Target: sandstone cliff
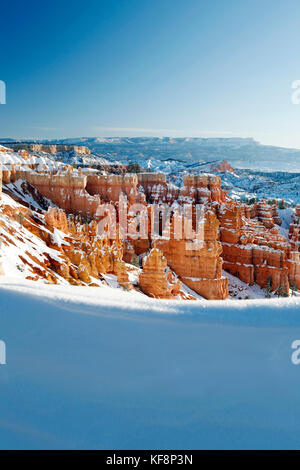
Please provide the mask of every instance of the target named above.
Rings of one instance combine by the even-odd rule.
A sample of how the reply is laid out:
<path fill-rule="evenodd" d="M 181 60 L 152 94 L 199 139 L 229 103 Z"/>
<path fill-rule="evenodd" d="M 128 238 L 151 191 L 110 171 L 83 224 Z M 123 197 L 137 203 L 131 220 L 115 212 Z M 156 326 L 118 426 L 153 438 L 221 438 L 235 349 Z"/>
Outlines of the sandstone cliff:
<path fill-rule="evenodd" d="M 295 215 L 289 229 L 289 236 L 291 245 L 290 254 L 288 262 L 289 270 L 289 276 L 290 282 L 293 288 L 300 289 L 300 205 L 297 205 L 295 212 Z"/>

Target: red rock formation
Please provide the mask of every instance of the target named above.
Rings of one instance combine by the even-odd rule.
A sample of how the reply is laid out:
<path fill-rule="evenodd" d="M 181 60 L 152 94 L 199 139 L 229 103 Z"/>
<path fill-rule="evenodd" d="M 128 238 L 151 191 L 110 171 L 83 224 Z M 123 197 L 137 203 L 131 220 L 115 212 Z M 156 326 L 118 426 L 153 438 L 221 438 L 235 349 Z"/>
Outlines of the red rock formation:
<path fill-rule="evenodd" d="M 251 285 L 255 282 L 265 288 L 270 277 L 272 284 L 272 290 L 276 290 L 282 286 L 288 292 L 289 288 L 288 277 L 288 269 L 287 258 L 289 247 L 284 237 L 280 235 L 278 229 L 267 230 L 266 225 L 270 225 L 266 221 L 267 217 L 264 217 L 264 224 L 262 224 L 256 219 L 247 219 L 243 216 L 244 210 L 235 202 L 232 201 L 220 206 L 218 214 L 221 226 L 220 231 L 220 235 L 223 248 L 224 269 L 228 270 L 232 274 L 239 277 L 242 281 Z M 264 210 L 263 215 L 267 214 Z"/>
<path fill-rule="evenodd" d="M 91 152 L 89 148 L 85 146 L 69 145 L 53 144 L 49 145 L 41 144 L 30 144 L 29 146 L 30 150 L 35 151 L 45 152 L 51 154 L 59 152 L 69 152 L 74 151 L 75 153 L 87 155 L 91 154 Z"/>
<path fill-rule="evenodd" d="M 291 247 L 292 251 L 300 251 L 299 247 L 300 243 L 300 205 L 299 203 L 296 207 L 295 212 L 292 223 L 290 224 L 289 231 L 289 237 L 291 241 Z"/>
<path fill-rule="evenodd" d="M 45 255 L 48 260 L 48 266 L 56 273 L 64 278 L 70 283 L 76 285 L 96 285 L 92 281 L 92 277 L 98 279 L 102 279 L 102 274 L 111 273 L 121 276 L 121 281 L 125 283 L 125 277 L 124 266 L 120 266 L 123 254 L 123 245 L 122 240 L 118 237 L 114 240 L 110 240 L 105 234 L 101 237 L 98 236 L 97 222 L 93 220 L 90 224 L 82 223 L 81 218 L 77 216 L 67 218 L 64 211 L 52 207 L 45 215 L 46 231 L 42 224 L 38 224 L 31 219 L 31 211 L 25 212 L 26 217 L 22 222 L 23 226 L 40 238 L 45 242 L 48 247 L 56 250 L 60 255 L 54 257 L 47 253 Z M 57 229 L 61 231 L 60 233 L 56 232 Z"/>
<path fill-rule="evenodd" d="M 127 289 L 132 289 L 133 287 L 131 282 L 130 282 L 126 266 L 126 263 L 123 261 L 119 261 L 116 263 L 117 279 L 118 283 L 122 286 Z"/>
<path fill-rule="evenodd" d="M 12 153 L 14 152 L 13 149 L 5 147 L 1 145 L 0 146 L 0 153 Z"/>
<path fill-rule="evenodd" d="M 6 167 L 4 167 L 2 171 L 2 180 L 4 184 L 9 184 L 11 181 L 11 171 Z"/>
<path fill-rule="evenodd" d="M 289 278 L 290 284 L 293 289 L 296 287 L 299 291 L 300 289 L 300 252 L 291 252 L 290 257 L 288 261 L 289 273 Z"/>
<path fill-rule="evenodd" d="M 257 204 L 255 203 L 250 205 L 245 204 L 241 204 L 239 205 L 241 209 L 241 215 L 249 219 L 251 219 L 255 217 L 257 217 Z"/>
<path fill-rule="evenodd" d="M 142 291 L 147 295 L 151 297 L 163 299 L 173 299 L 179 293 L 181 284 L 179 281 L 173 279 L 171 275 L 167 271 L 167 261 L 160 250 L 156 248 L 152 248 L 149 255 L 143 259 L 143 269 L 139 276 L 139 285 Z"/>
<path fill-rule="evenodd" d="M 289 236 L 291 245 L 291 249 L 289 258 L 288 262 L 289 270 L 289 279 L 292 287 L 295 288 L 300 289 L 300 205 L 297 205 L 295 212 L 295 215 L 289 229 Z"/>
<path fill-rule="evenodd" d="M 92 195 L 98 195 L 106 202 L 118 202 L 121 194 L 127 196 L 129 204 L 141 203 L 145 204 L 145 197 L 137 191 L 138 179 L 137 174 L 115 175 L 96 175 L 92 174 L 87 176 L 86 190 Z"/>
<path fill-rule="evenodd" d="M 218 172 L 228 172 L 232 173 L 235 171 L 234 169 L 227 160 L 224 160 L 219 163 L 213 164 L 210 165 L 210 167 L 211 171 Z"/>
<path fill-rule="evenodd" d="M 215 201 L 219 202 L 225 200 L 226 196 L 226 192 L 221 189 L 221 179 L 217 176 L 208 174 L 196 175 L 184 175 L 183 180 L 183 187 L 181 188 L 176 187 L 166 181 L 166 175 L 162 173 L 142 173 L 138 175 L 138 190 L 145 194 L 147 202 L 153 204 L 164 203 L 171 204 L 175 201 L 180 204 L 191 203 L 207 203 Z"/>
<path fill-rule="evenodd" d="M 183 180 L 184 186 L 180 191 L 179 202 L 185 203 L 190 202 L 194 203 L 207 204 L 213 202 L 222 202 L 226 200 L 226 192 L 221 189 L 221 180 L 219 176 L 207 174 L 202 175 L 185 175 Z"/>
<path fill-rule="evenodd" d="M 179 192 L 179 188 L 173 186 L 166 182 L 166 175 L 162 173 L 139 173 L 138 176 L 138 188 L 139 192 L 144 193 L 146 198 L 147 202 L 152 204 L 165 203 L 170 203 L 178 199 Z"/>
<path fill-rule="evenodd" d="M 280 226 L 282 222 L 278 214 L 277 209 L 277 203 L 271 204 L 273 205 L 268 204 L 263 200 L 251 205 L 242 204 L 238 206 L 242 208 L 242 215 L 248 218 L 256 218 L 263 223 L 266 228 L 272 228 L 276 224 Z"/>
<path fill-rule="evenodd" d="M 93 197 L 85 190 L 87 179 L 87 177 L 82 175 L 77 172 L 73 172 L 69 170 L 68 172 L 52 174 L 48 172 L 42 173 L 32 172 L 26 171 L 24 176 L 31 185 L 35 186 L 41 195 L 51 200 L 57 205 L 63 209 L 68 213 L 79 214 L 92 217 L 95 215 L 100 204 L 100 198 L 97 196 Z"/>
<path fill-rule="evenodd" d="M 130 242 L 129 240 L 124 240 L 123 249 L 123 260 L 127 263 L 132 263 L 133 258 L 135 254 L 135 250 L 133 246 Z"/>
<path fill-rule="evenodd" d="M 52 228 L 56 228 L 66 233 L 70 232 L 69 231 L 68 228 L 68 224 L 66 214 L 63 210 L 56 208 L 49 208 L 47 213 L 45 213 L 45 221 L 48 226 Z"/>
<path fill-rule="evenodd" d="M 263 224 L 266 228 L 271 228 L 276 224 L 281 225 L 281 220 L 277 212 L 277 205 L 269 205 L 264 202 L 266 201 L 260 201 L 257 205 L 257 216 L 258 218 Z"/>
<path fill-rule="evenodd" d="M 174 236 L 178 215 L 175 214 L 172 221 L 172 226 L 170 239 L 166 240 L 157 238 L 156 244 L 163 252 L 171 269 L 178 275 L 182 282 L 206 299 L 224 299 L 228 297 L 228 279 L 222 277 L 222 257 L 221 259 L 222 248 L 218 238 L 218 231 L 219 223 L 215 214 L 211 211 L 207 211 L 205 215 L 204 230 L 203 236 L 196 240 L 186 238 L 176 239 Z"/>

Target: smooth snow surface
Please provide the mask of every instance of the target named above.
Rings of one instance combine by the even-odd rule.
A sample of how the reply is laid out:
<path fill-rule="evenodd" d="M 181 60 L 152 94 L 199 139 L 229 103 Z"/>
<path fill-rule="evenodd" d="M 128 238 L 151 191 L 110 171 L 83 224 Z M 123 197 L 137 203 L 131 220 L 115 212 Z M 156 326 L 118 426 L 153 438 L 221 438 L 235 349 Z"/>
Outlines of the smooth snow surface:
<path fill-rule="evenodd" d="M 22 281 L 18 283 L 2 277 L 0 287 L 0 338 L 7 343 L 7 365 L 0 365 L 0 448 L 29 449 L 52 448 L 85 449 L 138 449 L 289 448 L 300 448 L 300 367 L 291 363 L 291 342 L 300 338 L 300 298 L 235 301 L 162 301 L 150 299 L 138 293 L 129 293 L 117 288 L 93 288 L 45 285 Z"/>

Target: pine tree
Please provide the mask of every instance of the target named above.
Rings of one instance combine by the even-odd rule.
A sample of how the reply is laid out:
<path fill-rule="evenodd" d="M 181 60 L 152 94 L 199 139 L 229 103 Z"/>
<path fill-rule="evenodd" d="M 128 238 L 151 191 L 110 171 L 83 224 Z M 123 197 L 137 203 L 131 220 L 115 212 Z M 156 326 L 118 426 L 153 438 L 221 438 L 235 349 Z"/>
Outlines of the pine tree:
<path fill-rule="evenodd" d="M 290 286 L 291 291 L 291 295 L 294 296 L 296 296 L 296 292 L 298 291 L 297 287 L 295 283 L 292 283 Z"/>
<path fill-rule="evenodd" d="M 138 256 L 135 253 L 134 256 L 133 256 L 131 264 L 138 268 L 140 268 L 140 264 Z"/>
<path fill-rule="evenodd" d="M 138 163 L 130 162 L 127 167 L 127 172 L 130 173 L 139 173 L 141 172 L 141 168 L 139 164 Z"/>
<path fill-rule="evenodd" d="M 280 285 L 276 292 L 276 296 L 277 294 L 278 298 L 281 297 L 288 297 L 288 294 L 285 289 L 283 285 Z"/>
<path fill-rule="evenodd" d="M 272 286 L 272 278 L 270 277 L 269 276 L 266 287 L 265 289 L 266 293 L 265 297 L 267 298 L 271 298 Z"/>

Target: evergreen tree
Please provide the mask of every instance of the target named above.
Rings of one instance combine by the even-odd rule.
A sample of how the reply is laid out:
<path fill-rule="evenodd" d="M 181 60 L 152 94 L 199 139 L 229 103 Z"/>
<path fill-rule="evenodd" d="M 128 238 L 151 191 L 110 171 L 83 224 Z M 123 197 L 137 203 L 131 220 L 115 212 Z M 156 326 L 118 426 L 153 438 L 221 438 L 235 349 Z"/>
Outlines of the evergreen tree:
<path fill-rule="evenodd" d="M 131 264 L 138 268 L 140 268 L 140 262 L 138 257 L 135 253 L 134 256 L 133 256 Z"/>
<path fill-rule="evenodd" d="M 297 287 L 295 283 L 292 283 L 290 286 L 291 291 L 291 295 L 294 296 L 296 296 L 296 292 L 298 291 Z"/>
<path fill-rule="evenodd" d="M 265 290 L 266 294 L 265 297 L 267 298 L 271 298 L 272 286 L 272 278 L 270 277 L 269 276 Z"/>
<path fill-rule="evenodd" d="M 276 296 L 277 294 L 278 298 L 281 297 L 288 297 L 288 294 L 285 289 L 284 286 L 280 285 L 276 292 Z"/>
<path fill-rule="evenodd" d="M 141 168 L 139 164 L 132 162 L 130 162 L 127 167 L 127 172 L 130 173 L 139 173 L 141 172 Z"/>

